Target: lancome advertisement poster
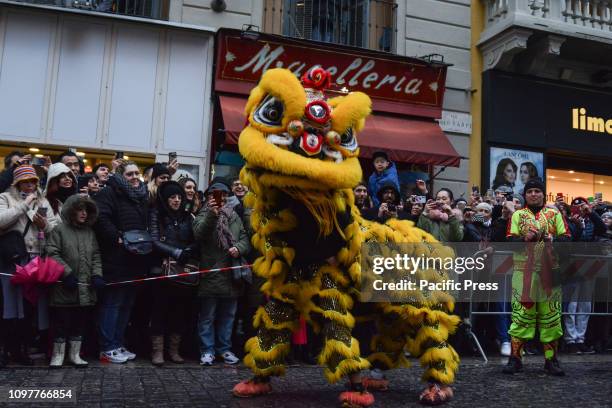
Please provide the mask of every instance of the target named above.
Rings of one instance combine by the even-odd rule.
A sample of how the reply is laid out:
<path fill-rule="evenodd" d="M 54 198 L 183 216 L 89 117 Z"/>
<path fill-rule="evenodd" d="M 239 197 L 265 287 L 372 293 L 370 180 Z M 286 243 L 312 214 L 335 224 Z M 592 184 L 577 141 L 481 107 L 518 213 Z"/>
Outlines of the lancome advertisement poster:
<path fill-rule="evenodd" d="M 544 154 L 539 152 L 492 147 L 490 149 L 490 188 L 495 190 L 502 186 L 505 186 L 511 189 L 513 193 L 522 193 L 525 184 L 531 178 L 538 177 L 544 180 Z"/>

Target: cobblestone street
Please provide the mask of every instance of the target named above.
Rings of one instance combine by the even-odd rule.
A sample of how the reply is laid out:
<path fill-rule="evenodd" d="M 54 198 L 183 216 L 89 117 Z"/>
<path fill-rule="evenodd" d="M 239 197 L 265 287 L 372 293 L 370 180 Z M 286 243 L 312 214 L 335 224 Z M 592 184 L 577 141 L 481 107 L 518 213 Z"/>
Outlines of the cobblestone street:
<path fill-rule="evenodd" d="M 169 365 L 158 370 L 142 360 L 121 366 L 110 366 L 93 363 L 91 368 L 80 370 L 70 368 L 51 370 L 44 368 L 11 368 L 0 370 L 0 385 L 7 387 L 73 387 L 77 394 L 77 406 L 82 407 L 135 407 L 139 406 L 172 407 L 293 407 L 334 407 L 339 393 L 343 388 L 342 384 L 328 385 L 323 378 L 321 369 L 313 366 L 291 366 L 286 377 L 274 380 L 274 394 L 254 399 L 238 399 L 231 396 L 231 389 L 236 382 L 249 376 L 249 371 L 243 367 L 238 368 L 219 365 L 204 369 L 194 364 L 181 366 Z M 563 356 L 562 363 L 568 376 L 561 378 L 552 378 L 544 375 L 540 358 L 528 358 L 525 373 L 511 378 L 500 373 L 502 360 L 496 357 L 486 365 L 475 359 L 464 359 L 455 388 L 455 398 L 448 407 L 579 407 L 612 407 L 612 355 L 597 355 L 575 357 Z M 395 370 L 389 375 L 391 390 L 376 394 L 376 407 L 395 407 L 418 406 L 415 402 L 421 387 L 419 382 L 420 368 Z M 31 404 L 19 403 L 5 406 L 50 406 L 53 404 Z M 53 406 L 74 406 L 73 402 Z"/>

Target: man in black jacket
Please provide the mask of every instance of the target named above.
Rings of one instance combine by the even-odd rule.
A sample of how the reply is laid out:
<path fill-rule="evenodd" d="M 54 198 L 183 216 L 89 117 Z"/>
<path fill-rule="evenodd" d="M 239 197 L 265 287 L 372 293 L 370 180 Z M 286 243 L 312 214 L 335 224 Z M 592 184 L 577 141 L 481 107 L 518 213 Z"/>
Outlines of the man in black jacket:
<path fill-rule="evenodd" d="M 114 177 L 109 178 L 107 186 L 94 197 L 99 211 L 98 219 L 94 227 L 100 247 L 104 279 L 110 281 L 120 281 L 144 277 L 149 269 L 151 257 L 147 254 L 139 254 L 129 251 L 124 244 L 126 232 L 143 236 L 148 228 L 147 220 L 148 216 L 148 192 L 146 186 L 140 179 L 139 169 L 134 162 L 126 161 L 118 167 Z M 113 286 L 107 286 L 101 291 L 99 324 L 100 336 L 100 360 L 115 363 L 123 363 L 136 357 L 133 353 L 129 352 L 124 345 L 124 335 L 131 315 L 137 288 L 133 283 Z"/>

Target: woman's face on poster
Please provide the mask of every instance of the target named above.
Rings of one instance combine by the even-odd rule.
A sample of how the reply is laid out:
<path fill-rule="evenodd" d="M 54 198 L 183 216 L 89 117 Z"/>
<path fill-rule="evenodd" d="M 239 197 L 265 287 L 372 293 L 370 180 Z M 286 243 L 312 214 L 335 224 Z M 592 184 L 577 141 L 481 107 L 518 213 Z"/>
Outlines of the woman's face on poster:
<path fill-rule="evenodd" d="M 513 167 L 509 162 L 505 167 L 504 172 L 504 179 L 509 183 L 514 183 L 516 179 L 516 173 Z"/>
<path fill-rule="evenodd" d="M 526 184 L 530 177 L 528 167 L 525 165 L 521 165 L 520 170 L 520 179 L 522 183 L 522 184 Z"/>

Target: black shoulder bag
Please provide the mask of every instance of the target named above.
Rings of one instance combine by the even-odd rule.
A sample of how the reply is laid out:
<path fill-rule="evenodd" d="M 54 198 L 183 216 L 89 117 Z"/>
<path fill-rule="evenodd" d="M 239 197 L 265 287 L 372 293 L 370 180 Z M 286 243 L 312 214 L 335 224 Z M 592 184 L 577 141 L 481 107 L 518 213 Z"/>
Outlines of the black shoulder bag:
<path fill-rule="evenodd" d="M 24 238 L 27 234 L 32 222 L 29 218 L 23 233 L 15 230 L 10 231 L 0 236 L 0 258 L 4 264 L 11 265 L 17 263 L 22 260 L 27 258 L 28 253 L 25 244 Z"/>

